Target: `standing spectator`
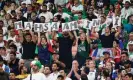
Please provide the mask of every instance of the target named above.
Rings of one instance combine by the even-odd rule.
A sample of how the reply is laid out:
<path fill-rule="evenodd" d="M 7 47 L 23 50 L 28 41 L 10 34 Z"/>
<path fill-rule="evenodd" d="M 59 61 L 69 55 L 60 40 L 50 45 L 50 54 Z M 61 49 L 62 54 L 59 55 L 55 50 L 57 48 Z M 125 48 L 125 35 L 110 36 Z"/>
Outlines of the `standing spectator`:
<path fill-rule="evenodd" d="M 57 38 L 55 33 L 54 35 L 54 40 L 58 41 L 59 43 L 59 57 L 60 55 L 59 60 L 66 64 L 66 68 L 69 69 L 71 68 L 72 58 L 71 50 L 73 42 L 73 38 L 74 38 L 73 34 L 70 32 L 63 32 L 63 37 L 59 37 Z"/>
<path fill-rule="evenodd" d="M 28 32 L 25 36 L 25 38 L 23 38 L 23 34 L 21 32 L 20 34 L 21 38 L 20 36 L 21 40 L 20 38 L 22 45 L 23 49 L 22 53 L 23 51 L 22 55 L 22 59 L 26 60 L 25 61 L 25 64 L 28 69 L 29 69 L 29 65 L 32 60 L 34 59 L 35 55 L 36 41 L 36 40 L 33 33 L 31 31 L 31 34 L 29 33 Z M 29 54 L 29 52 L 30 52 L 30 53 Z M 27 56 L 27 54 L 28 54 L 28 55 Z"/>
<path fill-rule="evenodd" d="M 41 64 L 45 65 L 50 63 L 50 53 L 48 49 L 50 48 L 48 47 L 50 47 L 48 38 L 40 36 L 40 33 L 38 33 L 38 43 L 36 48 L 36 52 L 34 53 L 38 54 L 38 57 L 41 63 Z"/>

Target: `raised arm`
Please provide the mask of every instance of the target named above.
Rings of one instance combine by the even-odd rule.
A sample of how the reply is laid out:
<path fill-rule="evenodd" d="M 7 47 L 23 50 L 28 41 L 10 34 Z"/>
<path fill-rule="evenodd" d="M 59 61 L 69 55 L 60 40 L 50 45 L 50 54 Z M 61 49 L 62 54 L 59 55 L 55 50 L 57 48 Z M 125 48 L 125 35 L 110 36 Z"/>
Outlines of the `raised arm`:
<path fill-rule="evenodd" d="M 35 44 L 37 41 L 35 37 L 34 32 L 33 33 L 30 29 L 30 33 L 32 37 L 32 40 Z"/>
<path fill-rule="evenodd" d="M 20 42 L 23 43 L 24 39 L 23 35 L 22 30 L 18 30 L 19 35 L 20 39 Z"/>
<path fill-rule="evenodd" d="M 38 32 L 38 39 L 37 44 L 40 44 L 41 39 L 40 34 L 40 32 Z"/>
<path fill-rule="evenodd" d="M 71 40 L 75 39 L 74 38 L 73 34 L 69 31 L 68 33 L 70 37 Z"/>
<path fill-rule="evenodd" d="M 58 41 L 56 34 L 57 36 L 57 34 L 54 30 L 52 33 L 52 39 L 56 41 Z"/>
<path fill-rule="evenodd" d="M 89 34 L 89 30 L 87 30 L 87 34 L 86 35 L 88 44 L 92 43 L 91 42 Z"/>

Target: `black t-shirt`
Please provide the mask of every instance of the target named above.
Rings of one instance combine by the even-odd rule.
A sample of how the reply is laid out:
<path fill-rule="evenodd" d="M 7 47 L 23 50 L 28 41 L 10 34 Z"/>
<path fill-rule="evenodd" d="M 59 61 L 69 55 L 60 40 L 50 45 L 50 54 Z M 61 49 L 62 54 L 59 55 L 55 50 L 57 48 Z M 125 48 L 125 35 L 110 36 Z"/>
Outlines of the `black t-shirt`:
<path fill-rule="evenodd" d="M 71 69 L 72 60 L 71 47 L 72 49 L 73 40 L 71 40 L 68 36 L 67 38 L 63 37 L 59 37 L 58 39 L 59 43 L 59 57 L 60 55 L 59 60 L 66 64 L 66 67 L 69 69 Z"/>
<path fill-rule="evenodd" d="M 23 50 L 22 59 L 34 59 L 35 55 L 35 51 L 36 45 L 33 41 L 29 42 L 24 41 L 22 44 Z"/>
<path fill-rule="evenodd" d="M 11 72 L 12 72 L 18 75 L 18 67 L 19 59 L 16 59 L 14 64 L 12 61 L 9 63 L 9 67 L 11 68 Z"/>
<path fill-rule="evenodd" d="M 105 48 L 112 48 L 113 46 L 113 42 L 115 38 L 115 37 L 114 33 L 111 33 L 111 34 L 107 36 L 103 35 L 99 35 L 99 37 L 101 41 L 102 47 Z"/>
<path fill-rule="evenodd" d="M 73 80 L 78 80 L 75 75 L 73 71 L 72 73 L 71 78 Z M 81 71 L 79 70 L 76 72 L 80 75 L 81 75 Z"/>
<path fill-rule="evenodd" d="M 120 62 L 115 64 L 115 69 L 122 69 L 124 65 L 125 62 L 124 61 L 120 61 Z M 130 64 L 131 62 L 131 68 L 133 68 L 133 62 L 129 60 L 128 60 Z"/>

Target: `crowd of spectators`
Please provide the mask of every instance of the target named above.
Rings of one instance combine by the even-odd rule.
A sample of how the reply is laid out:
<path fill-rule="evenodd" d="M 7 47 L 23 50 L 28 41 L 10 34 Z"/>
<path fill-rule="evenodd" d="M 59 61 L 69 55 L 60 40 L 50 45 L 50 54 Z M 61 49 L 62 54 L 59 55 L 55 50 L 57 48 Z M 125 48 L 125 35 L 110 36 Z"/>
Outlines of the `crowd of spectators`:
<path fill-rule="evenodd" d="M 0 80 L 133 80 L 133 0 L 0 0 Z M 34 32 L 34 30 L 16 29 L 14 23 L 18 21 L 22 21 L 24 28 L 24 22 L 42 23 L 59 22 L 60 24 L 58 31 L 40 32 Z M 66 22 L 77 21 L 79 24 L 81 20 L 86 20 L 91 21 L 94 19 L 100 19 L 100 26 L 90 26 L 90 29 L 85 29 L 79 25 L 78 30 L 62 31 L 62 23 L 68 23 Z M 120 26 L 113 26 L 113 19 L 120 16 L 121 20 Z M 105 23 L 110 20 L 110 24 L 105 24 Z"/>

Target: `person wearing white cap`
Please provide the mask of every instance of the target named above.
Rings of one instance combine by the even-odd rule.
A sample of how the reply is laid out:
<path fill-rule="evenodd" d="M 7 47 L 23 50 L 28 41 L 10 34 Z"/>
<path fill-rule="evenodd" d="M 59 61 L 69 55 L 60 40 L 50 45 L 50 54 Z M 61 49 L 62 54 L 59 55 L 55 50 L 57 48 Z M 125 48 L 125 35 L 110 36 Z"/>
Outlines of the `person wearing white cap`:
<path fill-rule="evenodd" d="M 129 59 L 132 60 L 133 60 L 133 41 L 129 41 L 128 43 L 127 50 L 128 48 Z"/>
<path fill-rule="evenodd" d="M 28 76 L 26 79 L 23 80 L 45 80 L 45 78 L 44 74 L 39 72 L 39 70 L 40 70 L 42 66 L 40 62 L 41 61 L 35 60 L 31 62 L 31 65 L 32 73 L 29 75 Z"/>

